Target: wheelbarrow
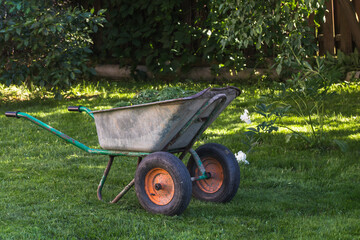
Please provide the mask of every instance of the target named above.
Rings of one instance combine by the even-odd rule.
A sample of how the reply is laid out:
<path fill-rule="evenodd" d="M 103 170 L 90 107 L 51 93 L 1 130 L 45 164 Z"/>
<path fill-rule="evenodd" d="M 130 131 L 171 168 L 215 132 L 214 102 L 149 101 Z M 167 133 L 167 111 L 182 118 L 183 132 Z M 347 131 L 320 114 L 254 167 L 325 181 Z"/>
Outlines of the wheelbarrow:
<path fill-rule="evenodd" d="M 102 149 L 93 149 L 68 136 L 26 113 L 18 111 L 5 113 L 6 117 L 24 118 L 81 149 L 92 154 L 109 155 L 109 160 L 97 190 L 97 198 L 102 201 L 102 190 L 115 157 L 122 156 L 138 157 L 138 161 L 134 179 L 110 202 L 115 203 L 119 201 L 133 185 L 138 199 L 143 208 L 152 213 L 170 215 L 179 215 L 187 208 L 192 196 L 200 200 L 215 202 L 228 202 L 234 197 L 238 189 L 240 181 L 240 170 L 234 154 L 225 146 L 214 143 L 209 143 L 201 146 L 195 150 L 192 147 L 199 137 L 227 106 L 233 100 L 240 94 L 240 90 L 234 87 L 225 88 L 208 88 L 192 96 L 188 97 L 151 103 L 94 111 L 82 106 L 74 106 L 68 107 L 69 111 L 85 112 L 89 116 L 95 120 L 96 127 L 99 143 Z M 182 161 L 187 153 L 191 153 L 186 167 Z"/>

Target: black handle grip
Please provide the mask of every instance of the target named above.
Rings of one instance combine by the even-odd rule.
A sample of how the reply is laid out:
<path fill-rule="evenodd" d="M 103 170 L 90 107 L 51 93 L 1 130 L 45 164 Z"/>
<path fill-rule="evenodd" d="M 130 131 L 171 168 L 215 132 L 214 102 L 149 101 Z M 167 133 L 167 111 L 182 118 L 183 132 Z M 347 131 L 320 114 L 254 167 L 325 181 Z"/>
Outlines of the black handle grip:
<path fill-rule="evenodd" d="M 68 111 L 74 111 L 81 112 L 80 109 L 81 106 L 69 106 L 68 109 Z"/>
<path fill-rule="evenodd" d="M 17 112 L 7 112 L 4 114 L 8 117 L 14 117 L 19 118 L 17 115 L 17 113 L 20 111 L 15 111 Z"/>

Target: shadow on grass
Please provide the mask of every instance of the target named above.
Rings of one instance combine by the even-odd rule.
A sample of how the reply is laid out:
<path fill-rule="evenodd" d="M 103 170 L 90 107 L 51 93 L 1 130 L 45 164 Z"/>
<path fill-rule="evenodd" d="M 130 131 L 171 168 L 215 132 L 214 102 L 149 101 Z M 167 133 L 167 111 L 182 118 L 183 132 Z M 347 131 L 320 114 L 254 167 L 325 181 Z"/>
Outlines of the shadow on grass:
<path fill-rule="evenodd" d="M 260 179 L 255 182 L 250 183 L 246 180 L 241 184 L 237 194 L 233 200 L 229 203 L 224 204 L 208 203 L 193 200 L 188 209 L 197 213 L 202 213 L 210 218 L 223 217 L 252 218 L 267 219 L 267 220 L 284 218 L 291 216 L 301 216 L 305 217 L 318 216 L 331 216 L 341 214 L 349 215 L 360 211 L 360 189 L 356 182 L 346 181 L 341 183 L 329 180 L 326 184 L 312 180 L 296 182 L 295 179 Z"/>

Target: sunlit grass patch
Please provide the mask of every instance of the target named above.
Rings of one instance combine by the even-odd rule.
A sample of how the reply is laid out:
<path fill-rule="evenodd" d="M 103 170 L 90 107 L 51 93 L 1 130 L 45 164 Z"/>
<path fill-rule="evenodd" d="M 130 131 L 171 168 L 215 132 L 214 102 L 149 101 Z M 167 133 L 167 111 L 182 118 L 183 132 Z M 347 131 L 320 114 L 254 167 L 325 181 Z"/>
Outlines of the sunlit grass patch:
<path fill-rule="evenodd" d="M 360 132 L 356 134 L 352 134 L 347 137 L 350 139 L 355 140 L 359 140 L 360 142 Z"/>
<path fill-rule="evenodd" d="M 94 110 L 110 108 L 121 99 L 128 100 L 142 90 L 151 87 L 150 83 L 101 82 L 103 83 L 83 83 L 73 88 L 74 96 L 57 101 L 47 98 L 41 100 L 31 97 L 27 100 L 7 100 L 0 105 L 0 239 L 196 239 L 200 238 L 211 239 L 295 239 L 299 238 L 356 239 L 360 236 L 358 217 L 360 213 L 360 164 L 359 101 L 360 87 L 341 88 L 327 104 L 327 122 L 324 126 L 325 137 L 329 139 L 340 139 L 349 143 L 348 152 L 342 152 L 335 145 L 322 149 L 308 146 L 299 138 L 294 137 L 286 142 L 286 135 L 292 132 L 280 127 L 279 131 L 264 135 L 247 157 L 250 164 L 240 164 L 241 174 L 240 188 L 232 201 L 227 204 L 217 204 L 193 199 L 185 212 L 180 216 L 171 217 L 150 214 L 143 210 L 138 202 L 133 188 L 116 204 L 108 204 L 134 176 L 138 159 L 129 157 L 115 159 L 103 191 L 105 202 L 97 201 L 96 190 L 109 158 L 88 154 L 56 137 L 25 120 L 5 117 L 3 112 L 19 110 L 30 113 L 59 130 L 93 148 L 99 148 L 94 122 L 86 114 L 67 112 L 67 106 L 82 105 Z M 223 84 L 241 87 L 244 91 L 213 123 L 200 138 L 193 148 L 211 142 L 223 144 L 235 153 L 241 150 L 246 151 L 244 143 L 246 129 L 262 122 L 261 114 L 254 113 L 254 106 L 261 101 L 261 93 L 270 93 L 234 82 Z M 304 134 L 309 132 L 304 120 L 294 115 L 288 115 L 282 123 Z M 207 88 L 210 84 L 186 82 L 169 84 L 198 91 Z M 249 108 L 252 125 L 241 122 L 240 115 Z M 169 85 L 157 83 L 153 87 L 160 89 Z M 318 120 L 314 113 L 313 119 Z M 211 84 L 217 87 L 222 85 Z"/>
<path fill-rule="evenodd" d="M 20 86 L 18 86 L 12 85 L 8 87 L 4 84 L 1 84 L 0 82 L 0 98 L 2 101 L 25 100 L 29 100 L 30 98 L 31 92 L 24 84 Z"/>

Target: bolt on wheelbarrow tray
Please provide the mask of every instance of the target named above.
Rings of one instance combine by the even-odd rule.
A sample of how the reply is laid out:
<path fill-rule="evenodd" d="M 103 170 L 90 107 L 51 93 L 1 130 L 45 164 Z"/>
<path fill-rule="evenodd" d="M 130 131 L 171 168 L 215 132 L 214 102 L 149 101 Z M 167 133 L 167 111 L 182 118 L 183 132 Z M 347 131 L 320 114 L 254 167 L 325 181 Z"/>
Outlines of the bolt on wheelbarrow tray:
<path fill-rule="evenodd" d="M 225 88 L 208 88 L 192 96 L 164 101 L 97 111 L 93 111 L 83 106 L 69 107 L 68 111 L 86 112 L 90 117 L 94 118 L 100 145 L 103 149 L 92 149 L 26 113 L 20 112 L 5 112 L 6 117 L 25 118 L 46 130 L 85 151 L 92 154 L 108 155 L 110 158 L 98 187 L 97 194 L 98 198 L 102 200 L 101 192 L 115 157 L 120 156 L 131 156 L 138 157 L 138 165 L 135 173 L 135 177 L 110 203 L 117 203 L 134 184 L 135 191 L 141 205 L 149 212 L 170 215 L 181 214 L 189 204 L 192 195 L 198 199 L 205 201 L 220 202 L 228 202 L 234 197 L 239 186 L 240 178 L 240 170 L 234 155 L 228 148 L 220 144 L 208 143 L 193 151 L 192 147 L 198 138 L 226 107 L 233 100 L 240 94 L 240 90 L 234 87 Z M 191 154 L 186 168 L 182 161 L 187 153 Z M 178 157 L 173 154 L 179 153 Z"/>

